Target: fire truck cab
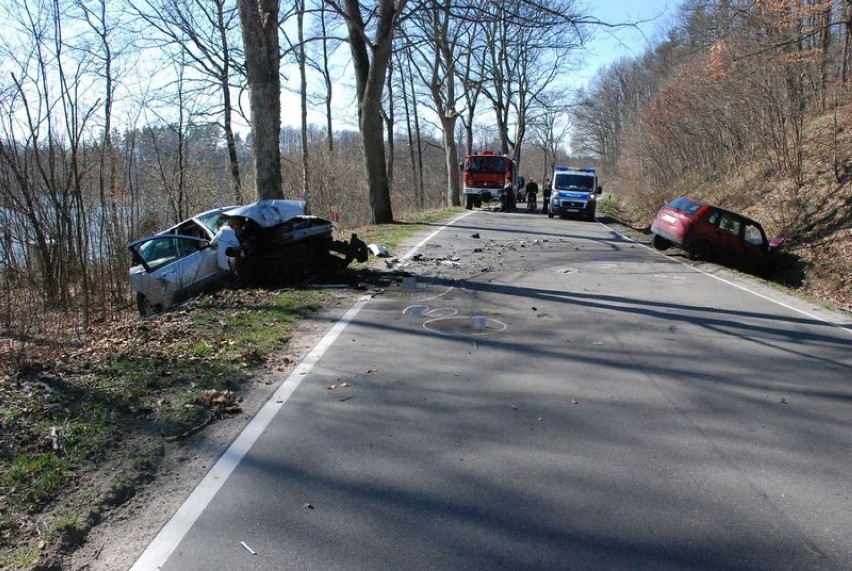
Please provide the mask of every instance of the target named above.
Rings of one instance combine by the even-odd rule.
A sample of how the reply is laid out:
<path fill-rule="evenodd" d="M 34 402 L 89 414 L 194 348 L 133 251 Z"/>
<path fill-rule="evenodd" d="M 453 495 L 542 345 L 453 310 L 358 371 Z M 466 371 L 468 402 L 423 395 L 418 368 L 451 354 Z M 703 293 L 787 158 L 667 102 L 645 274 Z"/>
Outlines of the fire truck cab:
<path fill-rule="evenodd" d="M 484 151 L 479 153 L 468 155 L 462 165 L 464 181 L 463 190 L 466 208 L 480 207 L 483 202 L 488 202 L 498 196 L 507 183 L 512 184 L 512 192 L 516 192 L 517 165 L 511 157 L 494 153 L 490 151 Z"/>

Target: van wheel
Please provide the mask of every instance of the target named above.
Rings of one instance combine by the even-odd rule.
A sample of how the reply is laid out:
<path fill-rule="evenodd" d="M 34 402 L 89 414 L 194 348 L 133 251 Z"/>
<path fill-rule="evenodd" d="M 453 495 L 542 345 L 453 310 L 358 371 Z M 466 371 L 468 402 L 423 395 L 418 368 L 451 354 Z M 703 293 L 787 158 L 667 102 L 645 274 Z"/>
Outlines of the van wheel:
<path fill-rule="evenodd" d="M 654 234 L 652 241 L 652 245 L 656 250 L 663 251 L 668 250 L 672 246 L 672 242 L 666 239 L 661 236 Z"/>
<path fill-rule="evenodd" d="M 687 250 L 689 259 L 699 261 L 710 261 L 712 257 L 712 248 L 708 242 L 704 241 L 699 241 L 689 245 L 688 250 Z"/>
<path fill-rule="evenodd" d="M 466 195 L 466 209 L 471 210 L 473 209 L 474 200 L 472 195 Z"/>

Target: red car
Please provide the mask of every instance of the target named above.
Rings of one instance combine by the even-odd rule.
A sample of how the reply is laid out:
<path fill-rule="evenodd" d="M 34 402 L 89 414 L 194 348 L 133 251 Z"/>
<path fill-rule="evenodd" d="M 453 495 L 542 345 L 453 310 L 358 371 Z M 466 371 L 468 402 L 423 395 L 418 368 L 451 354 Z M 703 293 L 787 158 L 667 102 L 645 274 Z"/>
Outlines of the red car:
<path fill-rule="evenodd" d="M 690 259 L 723 262 L 765 275 L 773 269 L 771 256 L 784 240 L 780 238 L 768 239 L 762 226 L 757 222 L 738 214 L 690 197 L 680 197 L 664 205 L 657 213 L 651 226 L 652 244 L 657 250 L 667 250 L 674 244 L 686 251 Z"/>

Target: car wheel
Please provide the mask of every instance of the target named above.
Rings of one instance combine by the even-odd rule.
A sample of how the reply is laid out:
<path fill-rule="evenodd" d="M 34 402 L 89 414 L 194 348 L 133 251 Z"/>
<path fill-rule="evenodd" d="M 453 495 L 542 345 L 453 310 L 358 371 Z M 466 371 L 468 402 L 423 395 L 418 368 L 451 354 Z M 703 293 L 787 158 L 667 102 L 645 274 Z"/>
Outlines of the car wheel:
<path fill-rule="evenodd" d="M 654 233 L 652 240 L 652 245 L 656 250 L 663 251 L 668 250 L 672 246 L 672 242 Z"/>
<path fill-rule="evenodd" d="M 699 241 L 689 245 L 688 250 L 687 250 L 689 259 L 699 261 L 709 261 L 712 257 L 712 248 L 708 242 L 704 241 Z"/>
<path fill-rule="evenodd" d="M 143 294 L 139 293 L 137 296 L 137 307 L 141 317 L 148 317 L 156 313 L 157 311 L 155 306 L 151 304 L 148 300 Z"/>
<path fill-rule="evenodd" d="M 482 204 L 482 198 L 480 197 L 475 197 L 474 200 L 474 206 L 477 208 L 481 208 Z"/>
<path fill-rule="evenodd" d="M 549 218 L 553 218 L 554 216 L 553 212 L 549 211 L 548 212 L 548 216 Z"/>
<path fill-rule="evenodd" d="M 471 210 L 473 209 L 473 203 L 474 203 L 472 195 L 466 195 L 466 209 Z"/>

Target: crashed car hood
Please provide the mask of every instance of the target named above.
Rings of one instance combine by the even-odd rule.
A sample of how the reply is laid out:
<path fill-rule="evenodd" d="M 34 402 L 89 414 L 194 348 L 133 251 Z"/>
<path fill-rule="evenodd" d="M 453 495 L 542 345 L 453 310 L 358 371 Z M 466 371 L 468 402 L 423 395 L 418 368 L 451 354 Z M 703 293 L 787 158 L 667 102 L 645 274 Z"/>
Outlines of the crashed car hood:
<path fill-rule="evenodd" d="M 306 202 L 298 200 L 289 200 L 272 199 L 268 200 L 261 200 L 251 204 L 234 208 L 226 211 L 223 214 L 227 216 L 233 216 L 249 218 L 262 227 L 266 228 L 271 227 L 291 219 L 297 216 L 305 214 Z"/>

